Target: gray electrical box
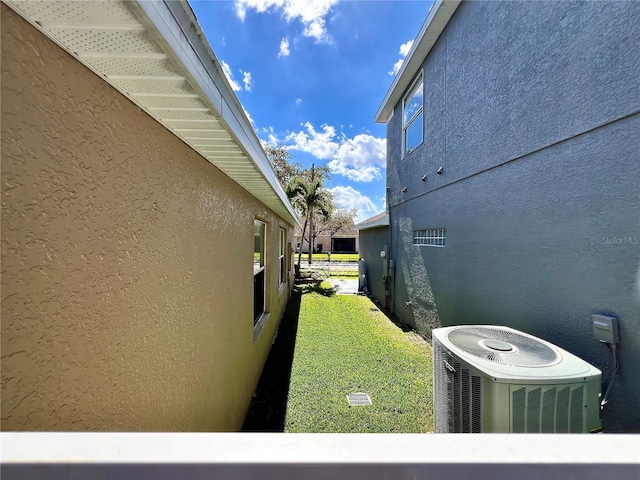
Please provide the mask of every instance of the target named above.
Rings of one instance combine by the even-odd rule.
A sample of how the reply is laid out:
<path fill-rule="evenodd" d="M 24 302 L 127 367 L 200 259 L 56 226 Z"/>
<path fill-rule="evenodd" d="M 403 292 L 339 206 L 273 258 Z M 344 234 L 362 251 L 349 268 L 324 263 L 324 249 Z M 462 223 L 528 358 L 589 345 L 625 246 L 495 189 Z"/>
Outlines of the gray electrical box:
<path fill-rule="evenodd" d="M 618 325 L 617 318 L 600 314 L 592 314 L 591 319 L 592 317 L 593 330 L 594 336 L 599 340 L 606 343 L 615 344 L 619 343 Z"/>

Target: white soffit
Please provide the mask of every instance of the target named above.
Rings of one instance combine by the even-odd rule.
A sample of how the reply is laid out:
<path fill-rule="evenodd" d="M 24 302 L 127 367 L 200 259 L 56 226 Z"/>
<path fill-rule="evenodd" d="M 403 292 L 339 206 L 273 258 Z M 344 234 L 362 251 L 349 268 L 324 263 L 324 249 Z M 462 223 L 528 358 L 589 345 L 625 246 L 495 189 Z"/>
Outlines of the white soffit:
<path fill-rule="evenodd" d="M 411 83 L 422 64 L 462 0 L 434 0 L 425 20 L 415 40 L 398 73 L 394 79 L 384 99 L 375 116 L 375 122 L 380 123 L 386 123 L 391 119 L 394 109 Z"/>
<path fill-rule="evenodd" d="M 137 1 L 116 0 L 104 1 L 88 0 L 54 1 L 20 0 L 2 0 L 24 18 L 117 89 L 281 217 L 292 224 L 299 224 L 298 218 L 272 169 L 255 133 L 186 1 L 145 0 Z"/>

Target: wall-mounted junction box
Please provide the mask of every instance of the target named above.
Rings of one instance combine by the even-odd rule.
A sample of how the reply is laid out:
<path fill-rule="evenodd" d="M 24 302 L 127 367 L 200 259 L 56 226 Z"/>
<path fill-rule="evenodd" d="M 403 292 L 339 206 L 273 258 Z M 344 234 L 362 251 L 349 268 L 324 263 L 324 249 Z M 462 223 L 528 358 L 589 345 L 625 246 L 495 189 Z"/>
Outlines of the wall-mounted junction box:
<path fill-rule="evenodd" d="M 592 317 L 593 330 L 594 336 L 599 340 L 606 343 L 615 344 L 619 343 L 618 324 L 618 318 L 600 314 L 592 314 L 591 319 Z"/>

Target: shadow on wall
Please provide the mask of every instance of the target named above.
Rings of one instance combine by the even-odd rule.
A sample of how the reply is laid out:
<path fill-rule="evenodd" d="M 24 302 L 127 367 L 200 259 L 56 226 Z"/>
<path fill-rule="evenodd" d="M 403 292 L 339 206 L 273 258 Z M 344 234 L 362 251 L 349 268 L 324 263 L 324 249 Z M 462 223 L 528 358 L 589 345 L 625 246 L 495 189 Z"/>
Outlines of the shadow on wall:
<path fill-rule="evenodd" d="M 287 305 L 271 350 L 267 359 L 243 425 L 242 431 L 255 432 L 283 432 L 285 424 L 288 394 L 298 326 L 300 308 L 303 290 L 299 286 L 295 286 Z"/>
<path fill-rule="evenodd" d="M 417 332 L 429 335 L 434 328 L 442 327 L 432 288 L 422 254 L 421 247 L 413 245 L 413 226 L 411 220 L 405 217 L 398 220 L 399 235 L 403 238 L 399 243 L 404 247 L 404 259 L 401 263 L 402 271 L 408 301 L 406 305 L 400 305 L 396 308 L 401 310 L 400 315 L 407 318 L 412 316 Z M 406 312 L 402 311 L 406 306 Z M 410 309 L 411 313 L 407 313 Z"/>

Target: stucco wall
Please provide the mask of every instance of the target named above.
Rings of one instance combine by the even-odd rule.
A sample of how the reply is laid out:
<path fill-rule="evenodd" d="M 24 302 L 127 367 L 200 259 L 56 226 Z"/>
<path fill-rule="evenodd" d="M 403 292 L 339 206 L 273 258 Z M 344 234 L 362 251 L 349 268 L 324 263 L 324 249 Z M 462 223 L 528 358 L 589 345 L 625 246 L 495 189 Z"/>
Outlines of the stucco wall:
<path fill-rule="evenodd" d="M 359 231 L 360 243 L 360 257 L 364 262 L 366 267 L 367 287 L 372 296 L 378 301 L 380 305 L 384 305 L 385 299 L 385 285 L 382 277 L 387 274 L 383 268 L 383 260 L 379 253 L 384 250 L 385 245 L 389 245 L 389 226 L 384 226 Z"/>
<path fill-rule="evenodd" d="M 278 292 L 277 277 L 278 227 L 286 227 L 290 241 L 293 229 L 158 123 L 3 5 L 2 18 L 2 430 L 58 430 L 175 431 L 236 430 L 241 425 L 288 296 L 288 289 Z M 270 319 L 255 344 L 253 336 L 253 222 L 256 217 L 268 222 L 268 255 L 273 261 L 268 271 Z"/>
<path fill-rule="evenodd" d="M 390 217 L 393 253 L 397 259 L 395 305 L 398 316 L 426 332 L 439 325 L 487 323 L 508 325 L 552 341 L 602 369 L 607 380 L 612 368 L 610 351 L 593 337 L 590 314 L 598 312 L 613 314 L 621 320 L 620 373 L 610 402 L 602 414 L 606 431 L 640 431 L 640 342 L 640 160 L 640 48 L 640 4 L 636 2 L 595 3 L 551 2 L 463 2 L 425 61 L 425 143 L 405 158 L 401 159 L 401 112 L 398 107 L 388 126 Z M 446 248 L 412 246 L 413 229 L 446 228 Z M 442 176 L 434 173 L 439 166 L 445 167 Z M 426 182 L 419 181 L 424 172 L 429 176 Z M 408 300 L 414 307 L 403 308 Z"/>

